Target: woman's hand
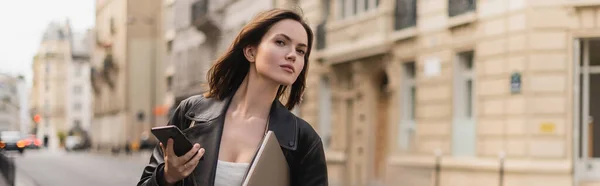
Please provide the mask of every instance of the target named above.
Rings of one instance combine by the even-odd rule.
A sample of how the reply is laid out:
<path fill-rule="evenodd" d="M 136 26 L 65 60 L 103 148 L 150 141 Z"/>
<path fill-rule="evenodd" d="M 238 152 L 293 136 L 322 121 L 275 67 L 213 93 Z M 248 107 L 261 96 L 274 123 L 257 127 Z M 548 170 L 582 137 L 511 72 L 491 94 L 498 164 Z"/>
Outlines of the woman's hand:
<path fill-rule="evenodd" d="M 205 151 L 204 148 L 200 148 L 200 145 L 196 143 L 191 150 L 184 155 L 180 157 L 176 156 L 173 149 L 173 139 L 169 139 L 166 149 L 161 142 L 160 145 L 163 151 L 165 164 L 164 169 L 164 178 L 168 185 L 172 185 L 177 182 L 185 178 L 191 174 L 199 162 L 200 158 L 203 156 Z"/>

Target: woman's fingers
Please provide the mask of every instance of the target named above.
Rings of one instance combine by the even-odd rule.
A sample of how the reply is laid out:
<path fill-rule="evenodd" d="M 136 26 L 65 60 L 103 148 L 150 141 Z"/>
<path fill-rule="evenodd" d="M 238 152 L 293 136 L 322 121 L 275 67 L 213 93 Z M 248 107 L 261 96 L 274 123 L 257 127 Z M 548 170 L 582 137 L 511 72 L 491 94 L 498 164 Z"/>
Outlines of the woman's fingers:
<path fill-rule="evenodd" d="M 198 164 L 200 160 L 203 156 L 205 152 L 205 150 L 204 148 L 200 148 L 202 149 L 198 150 L 194 157 L 189 161 L 185 164 L 186 170 L 185 174 L 187 177 L 190 173 L 191 174 Z"/>
<path fill-rule="evenodd" d="M 172 158 L 175 157 L 176 157 L 176 156 L 173 149 L 174 144 L 174 140 L 170 138 L 169 137 L 167 144 L 166 150 L 167 150 L 166 152 L 168 156 Z"/>
<path fill-rule="evenodd" d="M 197 153 L 200 148 L 200 145 L 196 143 L 196 144 L 193 145 L 193 148 L 184 155 L 181 157 L 183 161 L 181 162 L 187 162 L 192 158 L 193 158 L 196 153 Z"/>
<path fill-rule="evenodd" d="M 160 146 L 163 153 L 163 156 L 166 155 L 166 150 L 163 144 L 164 143 L 159 143 L 159 147 Z"/>

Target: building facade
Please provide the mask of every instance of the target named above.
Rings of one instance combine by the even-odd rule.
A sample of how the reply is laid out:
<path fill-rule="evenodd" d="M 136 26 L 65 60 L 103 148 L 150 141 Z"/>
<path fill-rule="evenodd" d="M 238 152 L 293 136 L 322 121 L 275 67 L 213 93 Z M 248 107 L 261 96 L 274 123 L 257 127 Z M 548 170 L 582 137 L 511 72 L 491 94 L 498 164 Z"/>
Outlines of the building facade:
<path fill-rule="evenodd" d="M 20 94 L 19 89 L 20 79 L 7 74 L 0 74 L 0 131 L 21 131 L 21 109 L 23 108 L 21 104 L 21 99 L 24 95 Z"/>
<path fill-rule="evenodd" d="M 30 113 L 29 104 L 29 100 L 30 96 L 29 91 L 30 90 L 29 85 L 25 79 L 24 76 L 17 76 L 16 79 L 16 95 L 18 96 L 19 114 L 19 124 L 20 122 L 19 128 L 23 135 L 24 134 L 32 134 L 32 119 Z"/>
<path fill-rule="evenodd" d="M 535 0 L 488 1 L 478 0 L 365 0 L 359 1 L 347 0 L 313 1 L 299 1 L 316 34 L 315 51 L 311 57 L 311 71 L 301 115 L 317 128 L 325 142 L 331 185 L 499 185 L 591 185 L 600 182 L 597 125 L 600 112 L 597 107 L 600 59 L 593 51 L 599 50 L 600 25 L 597 16 L 600 11 L 600 2 L 585 0 L 568 1 L 552 0 L 539 1 Z"/>
<path fill-rule="evenodd" d="M 71 65 L 68 66 L 68 75 L 67 82 L 68 86 L 67 90 L 67 120 L 68 130 L 76 129 L 79 130 L 89 131 L 91 125 L 92 113 L 92 103 L 93 99 L 90 78 L 90 53 L 94 40 L 93 34 L 90 29 L 86 32 L 82 33 L 74 33 L 71 39 L 71 50 L 72 56 Z"/>
<path fill-rule="evenodd" d="M 202 44 L 205 40 L 205 35 L 197 30 L 192 24 L 192 10 L 193 4 L 198 0 L 176 0 L 166 4 L 165 11 L 167 14 L 165 27 L 167 30 L 166 32 L 167 58 L 170 68 L 166 68 L 166 80 L 169 91 L 171 97 L 169 101 L 172 110 L 183 100 L 190 96 L 203 93 L 204 91 L 202 84 L 206 83 L 206 69 L 207 63 L 210 63 L 211 56 L 210 53 L 203 53 L 204 49 Z"/>
<path fill-rule="evenodd" d="M 68 21 L 61 22 L 57 21 L 49 24 L 44 34 L 36 55 L 33 60 L 33 82 L 31 96 L 31 110 L 32 114 L 39 114 L 42 118 L 40 123 L 37 124 L 37 129 L 36 134 L 38 138 L 44 139 L 44 144 L 51 148 L 58 148 L 60 143 L 59 138 L 59 133 L 65 133 L 68 129 L 66 113 L 67 113 L 67 99 L 68 91 L 67 89 L 68 67 L 71 63 L 71 54 L 70 41 L 71 31 Z"/>
<path fill-rule="evenodd" d="M 140 142 L 140 138 L 165 117 L 155 114 L 154 109 L 161 104 L 164 97 L 163 84 L 158 82 L 164 80 L 156 74 L 163 74 L 162 63 L 157 63 L 162 57 L 159 51 L 159 38 L 162 34 L 161 1 L 157 0 L 96 0 L 95 44 L 91 59 L 92 64 L 90 78 L 94 95 L 94 111 L 92 131 L 92 139 L 96 148 L 117 150 Z"/>

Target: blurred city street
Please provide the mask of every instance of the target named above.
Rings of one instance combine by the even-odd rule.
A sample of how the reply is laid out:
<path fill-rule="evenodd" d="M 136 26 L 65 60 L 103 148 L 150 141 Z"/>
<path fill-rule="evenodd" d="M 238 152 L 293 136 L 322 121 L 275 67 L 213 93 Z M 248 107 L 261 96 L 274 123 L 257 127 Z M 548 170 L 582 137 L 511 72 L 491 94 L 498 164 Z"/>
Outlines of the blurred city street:
<path fill-rule="evenodd" d="M 23 154 L 22 156 L 16 153 L 9 155 L 15 160 L 16 166 L 16 177 L 15 186 L 80 186 L 84 185 L 89 186 L 103 186 L 108 185 L 117 186 L 134 185 L 136 184 L 149 157 L 149 153 L 138 153 L 130 155 L 120 155 L 116 156 L 108 154 L 104 154 L 83 152 L 72 152 L 41 150 L 32 150 Z"/>
<path fill-rule="evenodd" d="M 296 79 L 293 84 L 280 84 L 300 93 L 283 92 L 276 97 L 283 103 L 298 98 L 299 104 L 288 105 L 290 112 L 308 123 L 320 137 L 325 155 L 329 186 L 600 186 L 600 38 L 600 0 L 136 0 L 18 0 L 1 2 L 0 11 L 0 51 L 0 174 L 0 185 L 33 186 L 136 186 L 150 157 L 149 150 L 159 143 L 150 129 L 178 123 L 178 118 L 200 122 L 206 114 L 199 102 L 183 100 L 228 86 L 227 91 L 238 91 L 239 81 L 225 81 L 231 74 L 250 79 L 253 71 L 261 77 L 268 71 L 289 73 L 288 66 L 303 61 L 302 70 L 292 71 Z M 290 34 L 271 30 L 272 26 L 258 27 L 261 13 L 275 8 L 293 10 L 305 20 L 309 42 L 298 44 Z M 295 122 L 299 128 L 293 142 L 301 150 L 305 145 L 300 131 L 309 131 L 299 122 Z M 253 57 L 274 55 L 282 52 L 269 52 L 271 44 L 287 51 L 286 57 Z M 267 70 L 257 70 L 257 64 L 275 65 Z M 302 60 L 288 57 L 301 53 Z M 205 130 L 219 129 L 220 125 L 212 125 Z M 224 96 L 205 97 L 216 101 Z M 247 48 L 254 52 L 249 58 L 246 54 Z M 276 33 L 271 42 L 267 33 Z M 222 112 L 224 118 L 229 118 L 230 112 Z"/>

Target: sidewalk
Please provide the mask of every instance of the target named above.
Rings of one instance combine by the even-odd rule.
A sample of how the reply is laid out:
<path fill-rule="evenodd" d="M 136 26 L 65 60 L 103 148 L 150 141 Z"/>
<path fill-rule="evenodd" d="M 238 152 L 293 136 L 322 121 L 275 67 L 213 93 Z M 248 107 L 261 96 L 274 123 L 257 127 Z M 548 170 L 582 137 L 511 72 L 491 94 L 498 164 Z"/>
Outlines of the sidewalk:
<path fill-rule="evenodd" d="M 16 170 L 15 185 L 13 186 L 41 186 L 38 184 L 32 179 L 28 177 L 20 171 L 18 169 Z M 1 175 L 0 184 L 0 186 L 10 186 L 10 185 L 3 175 Z"/>
<path fill-rule="evenodd" d="M 40 184 L 36 183 L 33 179 L 29 177 L 20 171 L 17 170 L 17 173 L 15 181 L 15 186 L 40 186 Z"/>
<path fill-rule="evenodd" d="M 10 186 L 7 181 L 2 174 L 1 176 L 0 174 L 0 179 L 1 177 L 0 182 L 0 186 Z"/>

